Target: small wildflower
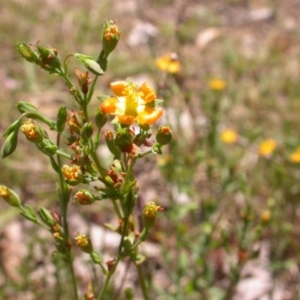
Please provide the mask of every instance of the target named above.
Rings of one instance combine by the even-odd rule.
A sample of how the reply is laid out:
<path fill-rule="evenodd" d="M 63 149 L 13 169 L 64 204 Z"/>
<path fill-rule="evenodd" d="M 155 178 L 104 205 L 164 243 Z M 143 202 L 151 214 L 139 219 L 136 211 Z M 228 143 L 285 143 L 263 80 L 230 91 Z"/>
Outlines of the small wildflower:
<path fill-rule="evenodd" d="M 103 26 L 102 37 L 103 49 L 107 56 L 114 50 L 117 45 L 120 38 L 121 33 L 118 28 L 115 21 L 109 20 L 111 21 L 105 21 L 104 25 Z"/>
<path fill-rule="evenodd" d="M 217 91 L 221 91 L 225 89 L 226 87 L 226 82 L 221 79 L 214 79 L 210 81 L 209 82 L 209 88 L 212 90 Z"/>
<path fill-rule="evenodd" d="M 261 218 L 261 222 L 264 224 L 270 223 L 269 222 L 271 218 L 271 214 L 269 210 L 265 210 L 265 212 L 264 210 L 260 217 Z"/>
<path fill-rule="evenodd" d="M 100 108 L 103 113 L 109 114 L 116 115 L 120 123 L 126 125 L 130 125 L 136 122 L 141 125 L 151 125 L 159 119 L 163 113 L 162 109 L 154 106 L 156 98 L 156 93 L 147 83 L 143 83 L 140 87 L 133 83 L 128 81 L 120 81 L 111 83 L 111 88 L 115 95 L 115 97 L 108 98 L 102 103 Z"/>
<path fill-rule="evenodd" d="M 83 252 L 88 253 L 92 253 L 93 251 L 93 246 L 91 240 L 87 236 L 82 234 L 78 234 L 77 236 L 76 234 L 75 240 L 76 244 Z"/>
<path fill-rule="evenodd" d="M 158 211 L 162 211 L 163 209 L 163 207 L 157 205 L 153 202 L 151 202 L 144 208 L 143 215 L 143 219 L 145 228 L 149 229 L 153 226 L 156 219 L 157 213 Z"/>
<path fill-rule="evenodd" d="M 294 152 L 290 154 L 290 161 L 294 163 L 300 163 L 300 147 L 298 147 Z"/>
<path fill-rule="evenodd" d="M 258 151 L 261 156 L 265 156 L 266 157 L 271 155 L 276 148 L 277 144 L 275 140 L 273 139 L 269 139 L 265 140 L 260 143 Z"/>
<path fill-rule="evenodd" d="M 81 182 L 82 180 L 82 172 L 79 166 L 75 165 L 70 166 L 66 165 L 65 164 L 62 168 L 62 173 L 64 178 L 67 183 L 71 185 L 75 185 Z"/>
<path fill-rule="evenodd" d="M 181 67 L 179 59 L 177 54 L 175 53 L 171 53 L 162 56 L 156 59 L 155 63 L 158 68 L 163 71 L 166 71 L 172 74 L 175 74 L 179 72 Z"/>
<path fill-rule="evenodd" d="M 0 185 L 0 197 L 2 197 L 7 204 L 11 206 L 17 207 L 21 207 L 21 202 L 19 196 L 12 190 L 3 185 Z"/>
<path fill-rule="evenodd" d="M 232 144 L 236 142 L 238 138 L 238 135 L 236 131 L 234 130 L 228 129 L 226 129 L 221 133 L 220 138 L 224 143 L 228 144 Z"/>
<path fill-rule="evenodd" d="M 33 120 L 30 119 L 23 123 L 23 124 L 20 128 L 23 133 L 28 140 L 33 142 L 36 143 L 41 143 L 43 139 L 43 134 L 41 129 L 34 120 Z"/>

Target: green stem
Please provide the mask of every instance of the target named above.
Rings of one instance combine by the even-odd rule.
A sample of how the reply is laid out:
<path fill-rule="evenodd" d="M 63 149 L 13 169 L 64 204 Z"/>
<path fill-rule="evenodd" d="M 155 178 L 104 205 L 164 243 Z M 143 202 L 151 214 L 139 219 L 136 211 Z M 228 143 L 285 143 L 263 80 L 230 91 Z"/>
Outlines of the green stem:
<path fill-rule="evenodd" d="M 56 154 L 60 156 L 71 160 L 72 158 L 73 157 L 69 154 L 59 150 L 58 151 L 57 149 Z"/>
<path fill-rule="evenodd" d="M 65 260 L 69 269 L 72 284 L 73 292 L 73 298 L 74 300 L 78 300 L 78 296 L 77 285 L 74 269 L 73 265 L 73 261 L 71 249 L 69 249 L 69 231 L 67 217 L 68 206 L 70 193 L 69 192 L 68 187 L 65 182 L 62 174 L 61 169 L 62 164 L 61 163 L 60 157 L 61 156 L 57 155 L 57 162 L 59 169 L 58 176 L 59 174 L 59 184 L 60 186 L 58 195 L 60 203 L 62 216 L 62 222 L 64 233 L 64 240 L 66 249 Z M 60 134 L 58 134 L 57 139 L 57 145 L 59 148 L 60 140 Z"/>
<path fill-rule="evenodd" d="M 118 205 L 116 202 L 118 200 L 112 200 L 112 201 L 114 208 L 114 209 L 117 214 L 119 219 L 123 218 L 122 217 L 122 214 Z"/>
<path fill-rule="evenodd" d="M 148 300 L 150 299 L 148 295 L 147 289 L 144 277 L 141 266 L 142 265 L 136 264 L 136 266 L 138 274 L 139 281 L 142 292 L 144 299 L 144 300 Z"/>
<path fill-rule="evenodd" d="M 109 283 L 111 278 L 113 274 L 113 272 L 109 272 L 109 273 L 106 278 L 105 282 L 100 294 L 99 295 L 98 299 L 96 300 L 102 300 L 104 296 Z"/>
<path fill-rule="evenodd" d="M 95 151 L 94 150 L 90 152 L 90 156 L 91 156 L 96 166 L 98 171 L 103 179 L 104 177 L 105 179 L 106 174 L 106 170 L 103 168 L 97 155 Z M 92 147 L 91 147 L 92 149 L 94 148 Z"/>
<path fill-rule="evenodd" d="M 87 96 L 86 103 L 87 104 L 90 102 L 94 92 L 95 85 L 97 81 L 99 76 L 97 75 L 96 75 L 91 86 L 89 90 L 89 92 Z"/>

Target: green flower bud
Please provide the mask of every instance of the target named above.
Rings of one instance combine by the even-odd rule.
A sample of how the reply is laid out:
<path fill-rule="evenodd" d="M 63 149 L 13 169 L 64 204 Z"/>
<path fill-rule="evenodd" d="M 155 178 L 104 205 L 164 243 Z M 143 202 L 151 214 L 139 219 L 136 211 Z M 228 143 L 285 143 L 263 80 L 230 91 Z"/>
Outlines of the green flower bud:
<path fill-rule="evenodd" d="M 54 220 L 51 214 L 47 209 L 43 208 L 41 208 L 38 212 L 38 213 L 40 217 L 44 223 L 51 227 L 52 226 L 55 224 Z"/>
<path fill-rule="evenodd" d="M 18 130 L 14 130 L 16 131 L 11 132 L 6 139 L 1 151 L 1 155 L 3 159 L 8 156 L 14 152 L 17 146 L 18 140 Z"/>
<path fill-rule="evenodd" d="M 120 150 L 125 149 L 131 146 L 132 146 L 133 142 L 135 137 L 133 133 L 130 129 L 126 128 L 122 128 L 117 131 L 115 141 L 116 146 L 120 147 L 122 149 Z"/>
<path fill-rule="evenodd" d="M 74 56 L 81 62 L 82 62 L 87 69 L 94 74 L 99 76 L 104 74 L 102 73 L 104 73 L 99 64 L 96 61 L 95 62 L 91 56 L 83 55 L 85 54 L 76 53 Z"/>
<path fill-rule="evenodd" d="M 31 206 L 27 205 L 24 206 L 22 210 L 21 215 L 28 220 L 34 222 L 34 224 L 37 220 L 36 214 L 34 210 Z"/>
<path fill-rule="evenodd" d="M 40 64 L 40 59 L 38 53 L 34 50 L 27 44 L 24 42 L 18 42 L 17 45 L 17 50 L 21 55 L 24 58 L 28 61 L 33 63 Z"/>
<path fill-rule="evenodd" d="M 21 201 L 18 195 L 12 190 L 3 185 L 0 185 L 0 197 L 2 197 L 7 204 L 11 206 L 20 208 L 21 206 Z"/>
<path fill-rule="evenodd" d="M 82 189 L 77 192 L 74 197 L 74 202 L 79 204 L 82 205 L 88 205 L 92 204 L 95 200 L 95 198 L 93 194 L 89 191 L 88 190 L 84 190 Z"/>
<path fill-rule="evenodd" d="M 112 132 L 110 131 L 106 131 L 105 136 L 105 140 L 109 150 L 116 158 L 120 158 L 121 156 L 121 152 L 119 148 L 115 145 Z"/>
<path fill-rule="evenodd" d="M 21 102 L 18 102 L 16 106 L 20 113 L 33 112 L 38 112 L 37 108 L 32 104 L 28 102 L 24 101 L 19 101 Z"/>
<path fill-rule="evenodd" d="M 94 252 L 90 253 L 90 256 L 95 264 L 101 264 L 102 261 L 99 254 L 97 252 L 93 251 Z"/>
<path fill-rule="evenodd" d="M 163 126 L 160 126 L 156 134 L 156 138 L 157 142 L 161 145 L 165 145 L 170 143 L 172 139 L 172 132 L 169 126 L 167 125 Z"/>
<path fill-rule="evenodd" d="M 75 238 L 75 242 L 78 247 L 84 252 L 90 254 L 94 253 L 93 252 L 93 246 L 91 241 L 87 236 L 82 234 L 78 234 Z"/>
<path fill-rule="evenodd" d="M 108 118 L 106 114 L 105 114 L 98 108 L 96 113 L 95 120 L 96 125 L 99 129 L 103 129 L 102 128 L 106 123 Z"/>
<path fill-rule="evenodd" d="M 76 185 L 82 182 L 83 178 L 83 175 L 81 170 L 79 166 L 75 165 L 70 166 L 66 165 L 64 165 L 61 170 L 64 178 L 67 184 L 72 185 Z"/>
<path fill-rule="evenodd" d="M 62 105 L 59 109 L 57 114 L 56 127 L 57 132 L 62 133 L 64 130 L 67 118 L 67 110 L 65 105 Z"/>
<path fill-rule="evenodd" d="M 38 51 L 40 55 L 41 60 L 40 67 L 50 72 L 51 73 L 56 73 L 56 71 L 60 71 L 62 68 L 60 58 L 56 49 L 55 48 L 47 47 L 46 48 L 44 47 L 38 46 Z"/>
<path fill-rule="evenodd" d="M 6 137 L 12 133 L 12 132 L 17 131 L 18 131 L 21 125 L 21 121 L 20 119 L 14 122 L 7 128 L 3 134 L 3 137 Z"/>
<path fill-rule="evenodd" d="M 163 207 L 159 206 L 157 206 L 154 202 L 150 202 L 144 209 L 143 214 L 143 221 L 145 228 L 149 230 L 154 224 L 156 219 L 157 213 L 159 211 L 163 210 Z"/>
<path fill-rule="evenodd" d="M 88 122 L 89 123 L 85 123 L 81 129 L 81 134 L 80 134 L 82 139 L 87 140 L 92 137 L 93 133 L 94 127 L 92 123 Z"/>
<path fill-rule="evenodd" d="M 52 142 L 50 140 L 44 139 L 42 143 L 38 144 L 37 145 L 40 150 L 46 154 L 46 155 L 51 156 L 55 155 L 58 149 L 57 145 L 56 145 Z"/>

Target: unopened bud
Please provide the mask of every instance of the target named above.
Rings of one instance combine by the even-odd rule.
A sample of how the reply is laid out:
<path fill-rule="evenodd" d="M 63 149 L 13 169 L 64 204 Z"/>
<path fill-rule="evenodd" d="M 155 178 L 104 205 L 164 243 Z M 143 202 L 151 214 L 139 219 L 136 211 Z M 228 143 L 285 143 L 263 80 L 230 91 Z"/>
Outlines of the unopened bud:
<path fill-rule="evenodd" d="M 56 124 L 56 128 L 57 132 L 62 133 L 64 130 L 67 118 L 67 110 L 65 105 L 61 105 L 59 109 L 57 115 Z"/>
<path fill-rule="evenodd" d="M 116 158 L 120 158 L 121 154 L 121 152 L 119 148 L 115 145 L 113 135 L 111 131 L 106 131 L 105 136 L 105 140 L 109 150 Z"/>
<path fill-rule="evenodd" d="M 78 234 L 75 238 L 76 245 L 84 252 L 89 254 L 93 253 L 93 246 L 91 240 L 87 236 L 82 234 Z"/>
<path fill-rule="evenodd" d="M 1 155 L 3 159 L 8 156 L 14 152 L 17 146 L 18 140 L 18 127 L 16 130 L 11 132 L 7 137 L 5 141 L 1 151 Z"/>
<path fill-rule="evenodd" d="M 41 149 L 39 150 L 43 151 L 46 155 L 51 156 L 55 155 L 58 149 L 57 145 L 55 145 L 52 141 L 45 139 L 44 139 L 41 144 L 36 145 Z"/>
<path fill-rule="evenodd" d="M 21 201 L 18 195 L 12 190 L 3 185 L 0 185 L 0 197 L 2 197 L 7 204 L 11 206 L 20 208 L 21 206 Z"/>
<path fill-rule="evenodd" d="M 123 129 L 119 129 L 116 134 L 115 141 L 116 146 L 120 147 L 121 150 L 129 147 L 132 146 L 135 136 L 132 131 L 128 128 L 121 128 Z"/>
<path fill-rule="evenodd" d="M 102 110 L 101 109 L 97 109 L 96 116 L 95 115 L 95 119 L 96 127 L 97 125 L 98 129 L 102 129 L 102 127 L 106 124 L 107 120 L 108 119 L 106 114 L 102 112 Z"/>
<path fill-rule="evenodd" d="M 24 101 L 19 101 L 21 102 L 18 102 L 16 106 L 20 113 L 33 112 L 38 112 L 37 108 L 32 104 L 28 102 Z"/>
<path fill-rule="evenodd" d="M 75 194 L 74 198 L 74 202 L 81 205 L 88 205 L 92 204 L 95 200 L 95 198 L 93 194 L 90 191 L 86 190 L 80 190 Z"/>
<path fill-rule="evenodd" d="M 24 42 L 18 42 L 17 45 L 17 50 L 21 55 L 24 58 L 28 61 L 33 63 L 40 64 L 40 61 L 39 54 L 34 50 L 29 45 Z"/>
<path fill-rule="evenodd" d="M 161 145 L 165 145 L 170 143 L 172 139 L 172 132 L 169 126 L 167 125 L 163 126 L 160 126 L 156 134 L 156 138 L 157 142 Z"/>
<path fill-rule="evenodd" d="M 41 62 L 40 64 L 41 68 L 42 68 L 50 72 L 51 73 L 55 73 L 57 69 L 58 70 L 61 70 L 61 63 L 60 58 L 56 49 L 55 48 L 38 46 L 37 48 L 39 53 L 40 53 Z"/>
<path fill-rule="evenodd" d="M 93 135 L 93 133 L 94 127 L 92 123 L 88 122 L 89 123 L 85 123 L 81 129 L 81 134 L 80 134 L 82 139 L 87 140 Z"/>
<path fill-rule="evenodd" d="M 43 208 L 41 208 L 38 212 L 39 215 L 43 222 L 49 226 L 53 226 L 55 223 L 53 218 L 51 214 L 47 209 Z"/>
<path fill-rule="evenodd" d="M 82 62 L 87 69 L 94 74 L 99 76 L 102 75 L 103 75 L 103 71 L 98 63 L 96 61 L 95 62 L 91 56 L 83 55 L 85 54 L 76 53 L 74 56 L 81 62 Z"/>

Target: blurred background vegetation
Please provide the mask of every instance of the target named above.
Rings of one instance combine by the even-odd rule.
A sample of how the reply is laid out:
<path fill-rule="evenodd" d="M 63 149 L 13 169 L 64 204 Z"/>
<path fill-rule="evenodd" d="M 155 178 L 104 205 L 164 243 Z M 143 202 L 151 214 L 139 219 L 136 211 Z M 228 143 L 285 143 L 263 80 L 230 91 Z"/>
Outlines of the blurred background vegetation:
<path fill-rule="evenodd" d="M 108 94 L 110 81 L 131 77 L 141 81 L 146 80 L 157 90 L 159 98 L 164 99 L 164 122 L 171 125 L 174 139 L 166 152 L 155 160 L 146 160 L 136 169 L 141 185 L 140 207 L 152 199 L 166 207 L 151 237 L 151 243 L 159 248 L 158 254 L 147 261 L 145 265 L 153 299 L 299 299 L 300 184 L 299 132 L 300 122 L 300 3 L 295 0 L 278 1 L 274 0 L 186 0 L 113 0 L 85 1 L 35 0 L 29 1 L 12 0 L 0 2 L 0 79 L 1 83 L 0 106 L 0 133 L 18 116 L 15 106 L 18 101 L 30 101 L 49 117 L 54 117 L 61 103 L 73 106 L 64 83 L 36 68 L 20 58 L 15 47 L 16 42 L 21 41 L 55 47 L 62 58 L 70 53 L 79 52 L 96 57 L 101 49 L 100 40 L 101 25 L 104 19 L 116 20 L 122 33 L 118 47 L 110 57 L 108 70 L 98 83 L 96 95 Z M 0 202 L 0 267 L 0 299 L 64 299 L 63 279 L 59 287 L 53 288 L 45 278 L 48 272 L 42 258 L 51 254 L 47 245 L 47 235 L 34 234 L 33 229 L 20 220 L 17 211 Z M 47 161 L 37 155 L 37 150 L 20 136 L 18 149 L 11 157 L 0 161 L 0 182 L 18 191 L 23 201 L 37 207 L 56 208 L 55 180 Z M 111 219 L 105 204 L 96 204 L 90 209 L 72 208 L 74 215 L 79 212 L 90 222 L 102 225 Z M 163 55 L 171 56 L 171 62 L 180 65 L 180 70 L 163 70 L 157 59 Z M 30 250 L 23 254 L 11 235 L 17 235 L 17 243 L 30 243 Z M 34 249 L 36 239 L 43 241 L 45 246 L 37 255 Z M 38 279 L 30 275 L 43 263 L 43 275 Z M 119 287 L 117 283 L 107 299 L 112 299 Z M 21 232 L 10 224 L 21 224 Z M 19 257 L 16 262 L 10 262 L 8 257 Z M 117 299 L 126 299 L 117 292 Z M 28 232 L 35 238 L 26 239 Z M 100 104 L 94 99 L 94 107 Z M 139 290 L 134 299 L 139 299 Z M 0 147 L 4 140 L 0 137 Z"/>

